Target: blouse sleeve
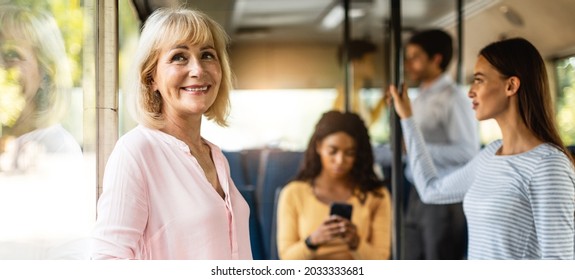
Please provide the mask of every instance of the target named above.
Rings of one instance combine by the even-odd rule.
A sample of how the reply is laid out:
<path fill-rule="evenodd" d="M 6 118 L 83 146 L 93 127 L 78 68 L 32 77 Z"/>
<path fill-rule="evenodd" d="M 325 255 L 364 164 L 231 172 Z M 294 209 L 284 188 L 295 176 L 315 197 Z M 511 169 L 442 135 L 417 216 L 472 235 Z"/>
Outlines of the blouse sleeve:
<path fill-rule="evenodd" d="M 535 226 L 535 230 L 541 252 L 542 259 L 574 259 L 574 237 L 575 235 L 574 224 L 575 185 L 573 169 L 568 159 L 563 154 L 554 154 L 547 157 L 540 163 L 535 171 L 529 191 Z"/>
<path fill-rule="evenodd" d="M 364 221 L 370 223 L 369 227 L 371 231 L 367 237 L 360 237 L 360 242 L 358 247 L 354 253 L 354 259 L 361 260 L 386 260 L 390 258 L 391 254 L 391 223 L 392 219 L 391 214 L 391 201 L 389 192 L 384 187 L 383 192 L 384 196 L 380 199 L 375 201 L 380 202 L 373 206 L 372 220 L 368 221 Z"/>
<path fill-rule="evenodd" d="M 298 207 L 295 195 L 296 193 L 288 185 L 282 189 L 279 197 L 277 213 L 277 238 L 278 254 L 280 259 L 304 260 L 312 258 L 315 253 L 305 245 L 305 237 L 300 237 L 298 231 L 298 216 L 297 207 Z"/>
<path fill-rule="evenodd" d="M 103 180 L 103 192 L 98 202 L 98 217 L 94 227 L 91 259 L 136 259 L 139 255 L 138 250 L 147 221 L 148 213 L 148 202 L 146 188 L 143 175 L 136 160 L 124 146 L 118 145 L 111 154 L 107 163 Z"/>
<path fill-rule="evenodd" d="M 439 179 L 437 170 L 427 149 L 422 135 L 420 131 L 412 118 L 401 120 L 407 152 L 408 162 L 412 171 L 415 185 L 419 195 L 424 203 L 433 204 L 447 204 L 461 202 L 474 179 L 475 175 L 474 168 L 478 158 L 476 157 L 461 168 Z"/>

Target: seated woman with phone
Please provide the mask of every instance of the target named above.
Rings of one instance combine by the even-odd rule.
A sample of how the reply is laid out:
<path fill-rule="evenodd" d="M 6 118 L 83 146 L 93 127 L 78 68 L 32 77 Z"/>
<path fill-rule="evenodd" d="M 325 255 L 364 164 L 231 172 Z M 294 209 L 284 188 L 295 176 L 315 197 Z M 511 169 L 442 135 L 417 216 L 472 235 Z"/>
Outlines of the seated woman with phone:
<path fill-rule="evenodd" d="M 277 239 L 279 259 L 389 259 L 391 243 L 391 205 L 390 194 L 376 175 L 373 168 L 374 161 L 366 125 L 356 113 L 330 111 L 323 114 L 316 126 L 304 156 L 304 162 L 296 178 L 282 189 L 279 199 L 277 215 Z"/>

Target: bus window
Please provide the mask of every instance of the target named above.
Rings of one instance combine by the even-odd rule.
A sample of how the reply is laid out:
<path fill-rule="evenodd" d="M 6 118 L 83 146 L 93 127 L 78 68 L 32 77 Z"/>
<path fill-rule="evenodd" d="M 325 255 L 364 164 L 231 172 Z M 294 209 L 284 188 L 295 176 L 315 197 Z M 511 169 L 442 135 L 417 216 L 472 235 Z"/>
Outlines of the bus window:
<path fill-rule="evenodd" d="M 575 100 L 575 56 L 565 58 L 561 59 L 556 62 L 557 94 L 556 104 L 558 127 L 559 125 L 559 131 L 563 141 L 567 145 L 575 145 L 575 106 L 574 108 Z"/>
<path fill-rule="evenodd" d="M 136 47 L 139 36 L 139 28 L 141 24 L 133 7 L 131 0 L 120 0 L 118 4 L 118 9 L 119 17 L 118 21 L 119 45 L 118 55 L 119 63 L 119 80 L 120 92 L 118 98 L 119 105 L 118 116 L 119 134 L 122 135 L 137 125 L 130 112 L 128 104 L 130 98 L 126 95 L 128 85 L 127 81 L 129 80 L 128 74 L 128 70 L 132 65 L 133 57 L 132 55 Z"/>
<path fill-rule="evenodd" d="M 85 75 L 84 69 L 95 55 L 84 44 L 92 39 L 85 40 L 92 25 L 85 10 L 86 6 L 92 6 L 94 1 L 74 1 L 62 0 L 34 1 L 16 0 L 0 7 L 0 99 L 0 219 L 2 226 L 0 233 L 0 259 L 86 259 L 89 232 L 95 219 L 96 184 L 94 143 L 96 126 L 94 110 L 88 110 L 88 100 L 93 100 L 94 76 Z"/>

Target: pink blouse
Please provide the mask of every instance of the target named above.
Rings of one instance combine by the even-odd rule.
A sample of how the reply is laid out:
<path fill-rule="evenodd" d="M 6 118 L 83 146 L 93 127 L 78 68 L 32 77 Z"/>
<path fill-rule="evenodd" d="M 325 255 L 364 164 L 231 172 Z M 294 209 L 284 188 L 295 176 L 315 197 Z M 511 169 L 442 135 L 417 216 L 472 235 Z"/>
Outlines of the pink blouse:
<path fill-rule="evenodd" d="M 98 202 L 98 218 L 93 232 L 92 259 L 252 259 L 249 235 L 249 207 L 231 180 L 228 162 L 218 147 L 208 141 L 221 186 L 225 193 L 225 200 L 221 197 L 207 180 L 198 162 L 190 153 L 187 144 L 170 135 L 154 129 L 139 126 L 120 138 L 108 160 L 103 180 L 103 192 Z"/>

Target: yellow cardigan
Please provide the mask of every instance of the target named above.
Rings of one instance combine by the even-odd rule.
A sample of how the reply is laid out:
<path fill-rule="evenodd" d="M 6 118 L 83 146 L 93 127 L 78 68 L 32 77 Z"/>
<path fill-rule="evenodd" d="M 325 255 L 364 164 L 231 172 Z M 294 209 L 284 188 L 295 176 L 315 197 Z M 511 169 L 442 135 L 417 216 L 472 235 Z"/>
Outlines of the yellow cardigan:
<path fill-rule="evenodd" d="M 321 246 L 315 251 L 308 249 L 304 242 L 307 237 L 320 226 L 323 221 L 329 216 L 329 206 L 316 198 L 309 183 L 300 181 L 293 181 L 284 187 L 280 194 L 277 213 L 277 240 L 279 259 L 389 259 L 391 252 L 391 223 L 392 219 L 390 195 L 386 188 L 381 188 L 382 197 L 375 196 L 370 192 L 362 205 L 356 195 L 349 198 L 346 203 L 353 204 L 352 223 L 356 225 L 360 241 L 358 248 L 354 251 L 350 250 L 344 240 L 336 240 Z"/>

